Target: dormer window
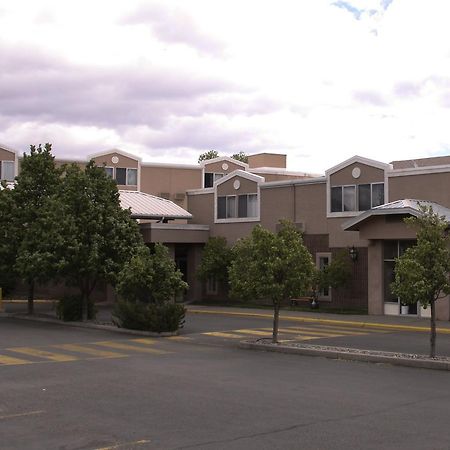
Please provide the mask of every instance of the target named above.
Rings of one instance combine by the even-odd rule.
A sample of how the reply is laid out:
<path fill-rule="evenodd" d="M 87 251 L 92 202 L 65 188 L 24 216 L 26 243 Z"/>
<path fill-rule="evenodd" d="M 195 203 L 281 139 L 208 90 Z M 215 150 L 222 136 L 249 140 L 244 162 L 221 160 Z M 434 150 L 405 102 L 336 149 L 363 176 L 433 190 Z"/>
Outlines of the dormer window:
<path fill-rule="evenodd" d="M 104 169 L 107 175 L 112 178 L 115 179 L 118 185 L 122 185 L 137 186 L 137 169 L 133 168 L 108 167 L 104 166 Z"/>
<path fill-rule="evenodd" d="M 331 187 L 331 212 L 364 211 L 382 205 L 384 202 L 384 183 L 373 183 L 369 184 L 365 184 L 342 186 L 335 186 Z"/>
<path fill-rule="evenodd" d="M 224 176 L 224 174 L 222 173 L 205 172 L 204 177 L 204 187 L 206 188 L 213 187 L 213 184 L 218 180 Z"/>
<path fill-rule="evenodd" d="M 0 181 L 14 181 L 15 173 L 15 165 L 14 161 L 0 161 Z"/>

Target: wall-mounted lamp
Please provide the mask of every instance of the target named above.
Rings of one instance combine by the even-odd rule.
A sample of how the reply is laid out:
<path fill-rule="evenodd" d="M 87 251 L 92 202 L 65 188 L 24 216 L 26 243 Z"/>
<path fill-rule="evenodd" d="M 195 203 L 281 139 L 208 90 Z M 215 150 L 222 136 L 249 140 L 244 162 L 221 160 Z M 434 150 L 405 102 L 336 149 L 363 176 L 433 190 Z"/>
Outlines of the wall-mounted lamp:
<path fill-rule="evenodd" d="M 349 255 L 353 262 L 356 262 L 358 258 L 358 249 L 353 246 L 349 248 Z"/>

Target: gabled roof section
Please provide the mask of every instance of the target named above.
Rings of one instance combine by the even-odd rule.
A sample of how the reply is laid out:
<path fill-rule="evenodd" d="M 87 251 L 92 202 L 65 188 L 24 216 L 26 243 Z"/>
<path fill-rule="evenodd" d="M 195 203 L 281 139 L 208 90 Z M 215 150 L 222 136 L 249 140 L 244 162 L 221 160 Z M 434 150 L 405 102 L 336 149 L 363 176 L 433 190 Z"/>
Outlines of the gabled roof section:
<path fill-rule="evenodd" d="M 232 172 L 221 178 L 213 184 L 215 185 L 213 186 L 217 186 L 227 181 L 236 176 L 238 176 L 255 182 L 259 184 L 264 182 L 266 178 L 251 173 L 246 171 L 240 170 L 236 170 Z"/>
<path fill-rule="evenodd" d="M 120 197 L 120 201 L 122 208 L 131 210 L 131 217 L 135 219 L 153 219 L 157 220 L 168 219 L 190 219 L 193 217 L 190 213 L 171 201 L 145 193 L 138 191 L 119 190 Z"/>
<path fill-rule="evenodd" d="M 116 153 L 128 158 L 136 160 L 140 162 L 142 162 L 142 158 L 131 153 L 115 148 L 109 150 L 96 153 L 88 155 L 87 158 L 88 160 L 99 157 L 111 154 L 112 153 Z"/>
<path fill-rule="evenodd" d="M 5 150 L 5 151 L 13 153 L 18 156 L 19 154 L 20 153 L 16 150 L 12 148 L 2 144 L 1 142 L 0 144 L 0 149 Z"/>
<path fill-rule="evenodd" d="M 364 212 L 361 214 L 342 224 L 342 228 L 347 231 L 357 231 L 362 223 L 374 216 L 387 215 L 410 215 L 418 217 L 423 214 L 419 206 L 431 207 L 434 213 L 438 214 L 439 216 L 444 217 L 446 221 L 450 223 L 450 209 L 447 208 L 437 203 L 425 200 L 409 199 L 403 199 L 384 204 Z"/>
<path fill-rule="evenodd" d="M 326 170 L 325 174 L 328 176 L 352 164 L 357 163 L 363 164 L 384 170 L 392 170 L 392 165 L 373 160 L 356 155 L 352 157 L 327 170 Z"/>
<path fill-rule="evenodd" d="M 248 170 L 249 166 L 247 163 L 244 163 L 240 161 L 227 156 L 223 156 L 219 157 L 202 161 L 200 164 L 201 167 L 206 167 L 204 166 L 212 163 L 223 162 L 228 162 L 239 165 L 245 169 L 246 170 Z"/>

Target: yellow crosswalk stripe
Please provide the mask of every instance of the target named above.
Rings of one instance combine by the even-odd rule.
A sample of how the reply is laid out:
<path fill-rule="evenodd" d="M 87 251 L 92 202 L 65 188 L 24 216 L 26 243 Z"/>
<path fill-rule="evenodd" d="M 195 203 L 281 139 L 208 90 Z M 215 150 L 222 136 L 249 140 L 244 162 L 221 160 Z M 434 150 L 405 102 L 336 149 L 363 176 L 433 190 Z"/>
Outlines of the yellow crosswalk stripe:
<path fill-rule="evenodd" d="M 258 336 L 268 336 L 272 335 L 272 331 L 262 331 L 254 329 L 240 329 L 238 330 L 231 330 L 234 332 L 245 334 L 253 335 Z M 267 327 L 267 330 L 271 330 L 273 329 L 268 329 Z"/>
<path fill-rule="evenodd" d="M 324 330 L 316 328 L 287 327 L 289 328 L 282 328 L 278 331 L 288 333 L 299 333 L 329 336 L 360 335 L 366 335 L 367 333 L 355 331 L 356 332 L 342 331 L 337 329 L 335 330 L 332 329 L 328 330 Z"/>
<path fill-rule="evenodd" d="M 126 357 L 127 355 L 120 353 L 103 350 L 96 349 L 94 348 L 81 345 L 73 344 L 61 344 L 52 346 L 58 348 L 65 350 L 91 355 L 96 357 L 105 358 L 113 358 Z"/>
<path fill-rule="evenodd" d="M 144 344 L 152 345 L 156 343 L 155 339 L 145 338 L 135 338 L 137 339 L 132 339 L 129 341 L 136 342 Z"/>
<path fill-rule="evenodd" d="M 33 362 L 29 361 L 4 355 L 0 355 L 0 365 L 14 365 L 29 364 Z"/>
<path fill-rule="evenodd" d="M 95 345 L 103 346 L 116 349 L 148 353 L 157 354 L 166 354 L 170 352 L 162 350 L 156 349 L 140 346 L 131 345 L 119 342 L 107 341 L 103 341 L 101 342 L 94 342 Z"/>
<path fill-rule="evenodd" d="M 29 347 L 15 347 L 13 348 L 9 348 L 6 350 L 13 352 L 24 354 L 30 356 L 42 358 L 54 361 L 62 362 L 67 361 L 74 361 L 79 358 L 70 355 L 51 352 Z"/>
<path fill-rule="evenodd" d="M 317 336 L 324 337 L 338 337 L 343 336 L 343 334 L 339 334 L 339 332 L 332 333 L 332 332 L 319 331 L 315 331 L 307 329 L 297 328 L 291 327 L 293 328 L 285 329 L 286 334 L 287 333 L 300 334 Z"/>
<path fill-rule="evenodd" d="M 165 339 L 171 340 L 178 341 L 186 341 L 194 339 L 192 337 L 184 336 L 171 336 Z"/>
<path fill-rule="evenodd" d="M 201 334 L 206 335 L 207 335 L 211 336 L 227 338 L 237 339 L 241 339 L 245 337 L 244 336 L 238 334 L 226 332 L 206 332 Z"/>

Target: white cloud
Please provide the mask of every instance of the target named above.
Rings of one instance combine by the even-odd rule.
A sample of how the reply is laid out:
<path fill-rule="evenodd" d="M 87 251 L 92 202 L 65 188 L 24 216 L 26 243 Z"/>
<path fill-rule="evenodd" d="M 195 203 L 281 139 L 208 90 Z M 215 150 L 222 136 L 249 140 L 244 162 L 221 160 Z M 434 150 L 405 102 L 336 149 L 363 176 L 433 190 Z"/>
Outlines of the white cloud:
<path fill-rule="evenodd" d="M 140 153 L 148 159 L 195 162 L 199 153 L 213 146 L 220 152 L 230 153 L 236 150 L 287 152 L 290 169 L 322 171 L 355 153 L 383 161 L 440 154 L 450 148 L 448 125 L 450 106 L 450 28 L 447 23 L 450 6 L 446 0 L 347 0 L 345 8 L 330 0 L 248 0 L 244 1 L 177 0 L 129 1 L 85 0 L 74 2 L 51 0 L 3 0 L 0 18 L 3 71 L 0 75 L 3 115 L 0 119 L 0 142 L 24 150 L 32 143 L 52 141 L 57 155 L 84 155 L 113 146 Z"/>

